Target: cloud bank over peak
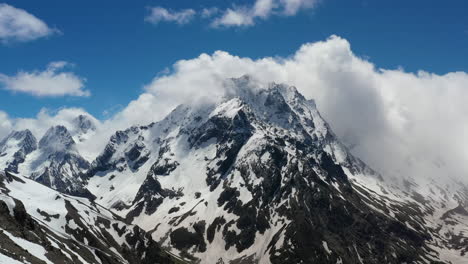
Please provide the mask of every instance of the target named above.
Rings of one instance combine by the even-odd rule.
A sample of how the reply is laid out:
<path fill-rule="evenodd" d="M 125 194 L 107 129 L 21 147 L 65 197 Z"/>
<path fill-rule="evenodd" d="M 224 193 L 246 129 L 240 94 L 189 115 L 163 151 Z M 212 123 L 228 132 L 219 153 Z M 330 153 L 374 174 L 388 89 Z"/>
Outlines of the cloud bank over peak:
<path fill-rule="evenodd" d="M 124 129 L 134 125 L 144 125 L 161 119 L 179 104 L 206 103 L 207 100 L 215 100 L 230 92 L 224 84 L 226 78 L 236 78 L 246 74 L 250 75 L 260 83 L 265 85 L 272 82 L 289 84 L 294 86 L 309 99 L 314 99 L 319 110 L 340 139 L 349 146 L 354 154 L 385 175 L 416 179 L 420 176 L 447 177 L 456 177 L 467 181 L 468 163 L 468 88 L 468 74 L 464 72 L 453 72 L 441 75 L 420 71 L 416 73 L 405 72 L 401 69 L 380 69 L 370 62 L 354 54 L 348 41 L 335 35 L 324 41 L 304 44 L 292 55 L 284 58 L 268 57 L 254 60 L 249 58 L 236 56 L 223 51 L 218 51 L 211 54 L 202 54 L 195 58 L 177 61 L 166 75 L 159 75 L 145 86 L 145 92 L 137 99 L 129 103 L 127 107 L 108 120 L 103 121 L 99 126 L 100 134 L 94 138 L 93 148 L 100 149 L 115 129 Z M 0 131 L 18 127 L 21 122 L 17 120 L 10 120 L 7 116 L 0 113 L 0 119 L 3 119 Z M 43 120 L 40 113 L 36 119 Z"/>
<path fill-rule="evenodd" d="M 76 75 L 75 73 L 63 71 L 66 68 L 74 65 L 64 61 L 50 62 L 44 71 L 38 71 L 36 70 L 31 72 L 21 71 L 14 76 L 10 76 L 0 73 L 0 88 L 14 92 L 24 93 L 39 97 L 79 96 L 84 97 L 90 96 L 90 92 L 88 90 L 84 90 L 85 79 Z"/>
<path fill-rule="evenodd" d="M 54 111 L 44 108 L 33 118 L 18 118 L 13 121 L 15 130 L 19 130 L 30 129 L 33 134 L 38 138 L 42 137 L 45 133 L 50 127 L 58 125 L 62 125 L 68 128 L 72 133 L 75 127 L 76 118 L 81 115 L 87 116 L 91 121 L 100 127 L 101 122 L 88 113 L 83 109 L 79 108 L 65 108 Z"/>
<path fill-rule="evenodd" d="M 416 177 L 421 174 L 435 174 L 466 179 L 468 170 L 468 106 L 468 74 L 464 72 L 455 72 L 439 75 L 422 71 L 410 73 L 400 69 L 380 69 L 370 62 L 354 54 L 348 41 L 335 35 L 324 41 L 305 44 L 292 56 L 285 58 L 269 57 L 255 60 L 239 57 L 220 50 L 210 55 L 204 53 L 195 59 L 177 61 L 169 74 L 157 77 L 145 87 L 146 92 L 116 116 L 116 120 L 136 120 L 143 124 L 163 117 L 178 104 L 204 100 L 208 98 L 219 98 L 227 92 L 223 85 L 225 79 L 249 74 L 262 83 L 276 82 L 293 85 L 308 98 L 315 99 L 319 109 L 341 140 L 351 148 L 354 153 L 375 168 L 387 175 L 410 177 Z M 142 112 L 157 113 L 149 118 L 138 115 Z"/>
<path fill-rule="evenodd" d="M 56 29 L 50 28 L 46 23 L 33 15 L 22 9 L 16 8 L 8 4 L 0 3 L 0 40 L 2 43 L 17 42 L 25 42 L 48 36 L 60 32 Z"/>

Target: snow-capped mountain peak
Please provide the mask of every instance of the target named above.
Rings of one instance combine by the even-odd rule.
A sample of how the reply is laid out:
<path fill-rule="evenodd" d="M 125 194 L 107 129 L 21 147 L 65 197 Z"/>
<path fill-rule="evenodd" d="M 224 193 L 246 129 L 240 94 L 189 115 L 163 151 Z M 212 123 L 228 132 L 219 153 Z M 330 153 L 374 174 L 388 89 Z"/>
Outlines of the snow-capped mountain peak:
<path fill-rule="evenodd" d="M 89 190 L 97 196 L 95 201 L 113 209 L 122 216 L 151 232 L 154 238 L 174 253 L 202 263 L 210 263 L 214 256 L 220 262 L 271 263 L 302 262 L 333 263 L 372 262 L 379 261 L 401 262 L 411 251 L 414 256 L 411 260 L 422 260 L 429 252 L 419 245 L 424 239 L 424 233 L 400 225 L 398 220 L 381 212 L 381 205 L 366 200 L 376 192 L 381 193 L 382 181 L 358 159 L 352 156 L 336 137 L 318 111 L 314 102 L 305 98 L 293 87 L 277 84 L 259 86 L 249 77 L 228 80 L 231 91 L 218 102 L 201 105 L 180 105 L 163 120 L 144 127 L 134 127 L 118 132 L 112 137 L 105 150 L 93 164 L 88 185 Z M 365 235 L 368 229 L 374 229 L 375 237 L 387 240 L 385 250 L 369 243 Z M 355 178 L 375 183 L 370 190 L 354 183 Z M 390 203 L 399 211 L 402 205 L 375 194 L 375 198 Z M 343 253 L 347 245 L 353 245 L 353 252 Z M 399 233 L 387 232 L 396 226 L 403 231 Z M 409 225 L 419 226 L 418 221 L 409 219 Z M 399 247 L 401 239 L 409 246 Z M 359 221 L 359 227 L 353 227 L 353 221 Z M 312 253 L 310 245 L 315 245 Z"/>
<path fill-rule="evenodd" d="M 85 181 L 85 173 L 89 167 L 89 162 L 82 158 L 76 147 L 76 143 L 67 128 L 61 125 L 50 127 L 39 142 L 38 149 L 30 153 L 19 167 L 20 173 L 56 190 L 72 194 L 92 197 L 83 185 Z"/>

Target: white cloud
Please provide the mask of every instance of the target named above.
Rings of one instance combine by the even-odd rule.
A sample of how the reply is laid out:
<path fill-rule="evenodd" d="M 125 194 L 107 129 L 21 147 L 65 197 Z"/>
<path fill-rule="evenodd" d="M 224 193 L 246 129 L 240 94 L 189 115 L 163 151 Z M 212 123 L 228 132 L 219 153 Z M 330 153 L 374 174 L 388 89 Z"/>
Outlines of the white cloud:
<path fill-rule="evenodd" d="M 180 25 L 189 23 L 195 16 L 196 14 L 195 10 L 191 9 L 184 9 L 179 11 L 175 11 L 167 9 L 160 7 L 151 7 L 150 10 L 150 14 L 145 17 L 145 21 L 149 22 L 153 24 L 157 24 L 161 22 L 174 22 Z"/>
<path fill-rule="evenodd" d="M 170 22 L 174 22 L 178 24 L 185 24 L 191 22 L 197 15 L 203 18 L 212 20 L 210 25 L 217 27 L 254 26 L 258 19 L 266 20 L 272 16 L 293 16 L 302 10 L 314 8 L 319 0 L 256 0 L 250 5 L 245 5 L 235 6 L 222 10 L 217 7 L 204 8 L 199 11 L 192 9 L 183 9 L 179 11 L 170 10 L 160 7 L 154 7 L 150 8 L 150 14 L 144 19 L 149 23 L 157 24 L 163 21 Z"/>
<path fill-rule="evenodd" d="M 247 8 L 243 7 L 240 8 L 232 9 L 230 9 L 230 8 L 225 11 L 221 17 L 215 19 L 212 24 L 214 27 L 225 26 L 250 26 L 254 25 L 254 19 L 255 17 L 251 14 L 251 10 Z"/>
<path fill-rule="evenodd" d="M 13 41 L 21 41 L 21 42 L 34 40 L 43 37 L 59 32 L 55 29 L 52 29 L 44 22 L 33 15 L 22 9 L 16 8 L 7 4 L 0 3 L 0 42 L 7 43 Z"/>
<path fill-rule="evenodd" d="M 90 94 L 89 90 L 84 90 L 84 85 L 85 79 L 78 76 L 71 72 L 64 72 L 63 69 L 71 64 L 61 61 L 50 63 L 44 71 L 35 71 L 29 72 L 21 71 L 13 76 L 8 76 L 4 74 L 0 74 L 0 87 L 7 90 L 15 92 L 25 93 L 36 96 L 41 97 L 73 96 L 89 96 Z"/>
<path fill-rule="evenodd" d="M 257 19 L 268 19 L 270 16 L 275 15 L 292 16 L 297 14 L 300 10 L 314 8 L 319 0 L 257 0 L 250 6 L 238 6 L 226 9 L 222 15 L 213 21 L 212 25 L 216 27 L 222 26 L 226 27 L 239 26 L 250 26 L 254 25 Z"/>

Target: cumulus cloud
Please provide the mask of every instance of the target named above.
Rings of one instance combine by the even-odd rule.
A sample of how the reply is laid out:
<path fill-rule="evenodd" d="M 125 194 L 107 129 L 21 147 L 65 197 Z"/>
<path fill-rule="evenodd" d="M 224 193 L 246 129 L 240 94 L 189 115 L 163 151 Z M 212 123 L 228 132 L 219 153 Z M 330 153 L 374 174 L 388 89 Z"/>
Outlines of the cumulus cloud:
<path fill-rule="evenodd" d="M 13 41 L 29 41 L 48 36 L 58 32 L 58 30 L 50 28 L 47 24 L 38 18 L 33 15 L 22 9 L 16 8 L 10 5 L 0 3 L 0 42 L 7 43 Z"/>
<path fill-rule="evenodd" d="M 185 9 L 178 11 L 170 10 L 165 8 L 159 7 L 151 7 L 150 10 L 150 14 L 145 17 L 145 21 L 153 24 L 157 24 L 161 22 L 172 22 L 176 23 L 180 25 L 189 23 L 195 16 L 196 14 L 195 10 L 191 9 Z"/>
<path fill-rule="evenodd" d="M 232 8 L 228 8 L 221 16 L 216 18 L 213 22 L 212 25 L 216 27 L 222 26 L 226 27 L 241 26 L 251 26 L 255 24 L 256 20 L 261 19 L 266 19 L 273 15 L 292 16 L 297 14 L 300 10 L 314 8 L 318 1 L 316 0 L 257 0 L 250 6 L 236 6 Z"/>
<path fill-rule="evenodd" d="M 0 88 L 14 92 L 26 93 L 34 96 L 43 97 L 74 96 L 89 96 L 90 94 L 89 90 L 84 90 L 85 79 L 78 76 L 71 72 L 67 72 L 63 71 L 66 67 L 71 65 L 69 63 L 63 61 L 53 62 L 48 65 L 44 71 L 35 71 L 29 72 L 21 71 L 12 77 L 4 74 L 0 74 Z"/>

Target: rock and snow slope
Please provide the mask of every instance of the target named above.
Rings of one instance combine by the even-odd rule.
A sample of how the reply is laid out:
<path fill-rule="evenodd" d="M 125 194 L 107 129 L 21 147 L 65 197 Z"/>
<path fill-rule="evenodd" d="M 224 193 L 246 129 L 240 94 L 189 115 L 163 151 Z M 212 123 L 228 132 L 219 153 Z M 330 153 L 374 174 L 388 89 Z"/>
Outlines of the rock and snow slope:
<path fill-rule="evenodd" d="M 123 263 L 176 263 L 173 257 L 162 251 L 156 243 L 142 230 L 136 226 L 130 225 L 108 210 L 84 198 L 76 198 L 57 192 L 29 179 L 8 173 L 0 173 L 0 263 L 39 263 L 56 264 Z"/>
<path fill-rule="evenodd" d="M 160 122 L 117 132 L 99 157 L 92 163 L 88 183 L 89 190 L 97 196 L 96 202 L 100 203 L 148 231 L 163 246 L 172 252 L 192 261 L 206 263 L 422 263 L 441 260 L 459 263 L 466 249 L 467 234 L 463 221 L 463 209 L 450 215 L 456 222 L 441 218 L 444 213 L 463 204 L 467 200 L 466 192 L 448 193 L 452 188 L 441 186 L 426 198 L 417 191 L 426 190 L 419 185 L 402 187 L 387 181 L 350 154 L 337 139 L 319 113 L 313 101 L 307 100 L 292 87 L 273 84 L 266 89 L 257 89 L 249 77 L 227 81 L 232 93 L 217 103 L 198 105 L 181 105 Z"/>
<path fill-rule="evenodd" d="M 272 84 L 267 87 L 260 87 L 248 77 L 225 81 L 230 93 L 216 102 L 179 106 L 163 120 L 144 126 L 136 126 L 115 133 L 105 148 L 95 160 L 81 167 L 78 160 L 63 159 L 53 164 L 40 162 L 37 156 L 44 149 L 43 144 L 26 156 L 18 171 L 35 176 L 30 166 L 34 162 L 40 168 L 57 168 L 53 179 L 63 180 L 63 186 L 48 184 L 57 189 L 70 193 L 76 189 L 93 194 L 95 202 L 146 230 L 163 248 L 190 261 L 203 263 L 466 263 L 468 247 L 468 190 L 463 184 L 453 181 L 439 182 L 431 180 L 413 181 L 410 174 L 404 182 L 393 181 L 375 172 L 354 156 L 340 143 L 318 111 L 313 101 L 305 99 L 294 87 Z M 61 134 L 62 152 L 80 157 L 76 145 L 96 132 L 86 122 L 67 133 L 57 128 L 53 135 Z M 78 137 L 75 131 L 83 131 Z"/>

